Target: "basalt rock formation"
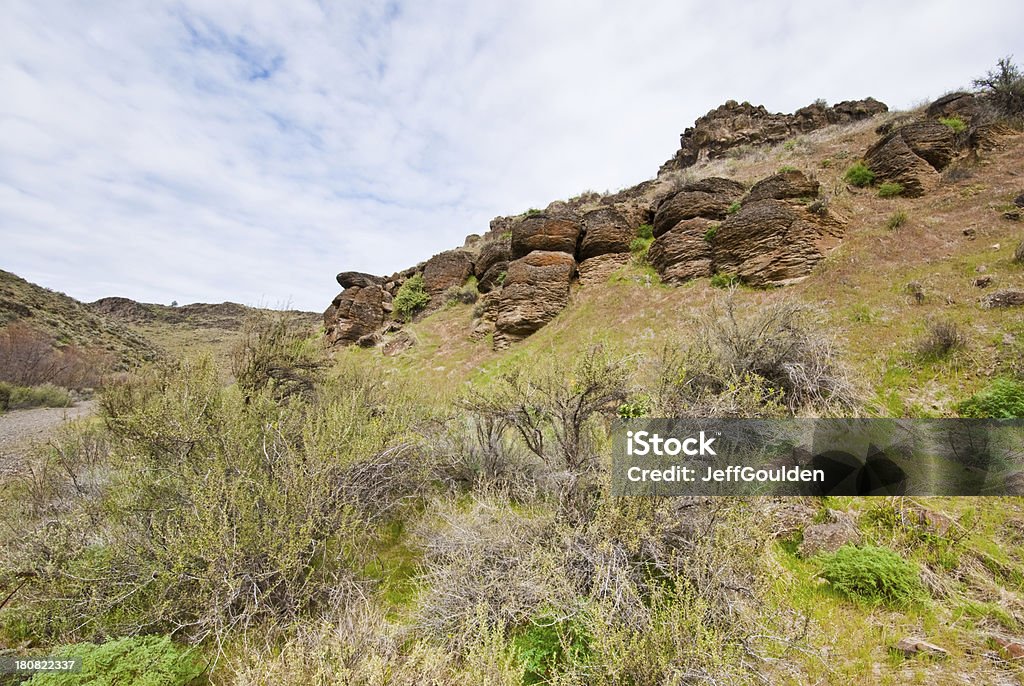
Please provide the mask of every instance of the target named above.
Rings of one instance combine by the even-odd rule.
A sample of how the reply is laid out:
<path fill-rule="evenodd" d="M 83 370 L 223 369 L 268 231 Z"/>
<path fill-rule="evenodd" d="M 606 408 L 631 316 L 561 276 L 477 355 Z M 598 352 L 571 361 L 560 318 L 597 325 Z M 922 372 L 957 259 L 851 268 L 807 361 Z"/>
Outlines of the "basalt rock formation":
<path fill-rule="evenodd" d="M 872 98 L 842 102 L 830 107 L 818 102 L 800 109 L 792 114 L 769 113 L 766 107 L 729 101 L 701 117 L 681 134 L 679 151 L 663 165 L 659 174 L 692 166 L 699 161 L 717 158 L 740 146 L 778 143 L 796 135 L 809 132 L 833 124 L 844 124 L 868 118 L 888 110 L 886 105 Z"/>
<path fill-rule="evenodd" d="M 391 355 L 415 344 L 394 315 L 392 300 L 411 277 L 421 273 L 428 301 L 423 313 L 438 309 L 474 276 L 479 295 L 469 336 L 476 339 L 492 335 L 495 347 L 504 347 L 541 329 L 569 304 L 574 287 L 602 283 L 633 258 L 633 251 L 649 245 L 647 261 L 667 284 L 718 274 L 727 274 L 751 286 L 782 286 L 801 280 L 842 240 L 847 220 L 829 208 L 830 196 L 822 196 L 821 184 L 811 175 L 788 167 L 749 186 L 722 176 L 683 181 L 675 171 L 705 159 L 719 157 L 739 146 L 776 142 L 829 125 L 854 122 L 888 111 L 885 105 L 870 98 L 827 107 L 816 103 L 789 115 L 771 114 L 764 108 L 731 101 L 704 116 L 683 134 L 679 153 L 660 170 L 658 178 L 612 194 L 588 193 L 516 216 L 494 218 L 485 234 L 468 236 L 463 246 L 387 277 L 346 271 L 337 276 L 344 289 L 323 315 L 329 343 L 379 345 Z M 905 196 L 925 193 L 938 181 L 939 175 L 988 125 L 984 108 L 974 95 L 959 93 L 939 98 L 923 116 L 896 118 L 878 129 L 879 140 L 864 153 L 864 163 L 875 173 L 876 181 L 902 184 Z M 938 120 L 950 116 L 967 122 L 966 133 Z M 991 306 L 1016 306 L 1017 294 L 992 301 Z"/>

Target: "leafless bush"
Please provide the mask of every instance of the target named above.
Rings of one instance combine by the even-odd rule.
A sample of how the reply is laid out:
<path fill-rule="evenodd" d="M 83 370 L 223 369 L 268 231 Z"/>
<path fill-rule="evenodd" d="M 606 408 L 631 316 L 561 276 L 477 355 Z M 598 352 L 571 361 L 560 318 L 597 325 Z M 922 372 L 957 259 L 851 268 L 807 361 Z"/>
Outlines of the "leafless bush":
<path fill-rule="evenodd" d="M 795 303 L 779 300 L 758 307 L 754 313 L 742 317 L 737 311 L 735 291 L 731 290 L 723 300 L 715 304 L 699 326 L 697 343 L 688 352 L 687 362 L 697 362 L 681 377 L 674 380 L 676 389 L 683 392 L 683 399 L 702 400 L 737 388 L 753 395 L 753 400 L 730 399 L 727 392 L 725 407 L 717 408 L 712 404 L 707 410 L 729 411 L 735 407 L 733 416 L 740 416 L 763 403 L 771 413 L 771 403 L 782 403 L 793 413 L 803 410 L 819 412 L 847 412 L 856 406 L 856 396 L 852 385 L 839 365 L 831 339 L 815 329 L 818 325 L 806 309 Z"/>
<path fill-rule="evenodd" d="M 23 322 L 15 322 L 0 330 L 0 380 L 21 386 L 32 386 L 48 383 L 72 389 L 94 388 L 100 385 L 102 377 L 111 366 L 111 358 L 106 352 L 85 350 L 73 345 L 68 345 L 61 349 L 55 348 L 54 343 L 47 335 L 34 329 Z"/>
<path fill-rule="evenodd" d="M 520 445 L 515 440 L 515 433 L 504 418 L 477 413 L 470 404 L 462 408 L 466 414 L 459 417 L 444 417 L 429 434 L 428 442 L 436 475 L 444 482 L 452 486 L 502 491 L 512 500 L 526 500 L 536 493 L 537 463 L 528 459 Z"/>
<path fill-rule="evenodd" d="M 916 352 L 921 358 L 942 359 L 954 351 L 963 348 L 967 342 L 967 338 L 958 325 L 951 321 L 940 320 L 928 322 L 925 334 L 916 344 Z"/>

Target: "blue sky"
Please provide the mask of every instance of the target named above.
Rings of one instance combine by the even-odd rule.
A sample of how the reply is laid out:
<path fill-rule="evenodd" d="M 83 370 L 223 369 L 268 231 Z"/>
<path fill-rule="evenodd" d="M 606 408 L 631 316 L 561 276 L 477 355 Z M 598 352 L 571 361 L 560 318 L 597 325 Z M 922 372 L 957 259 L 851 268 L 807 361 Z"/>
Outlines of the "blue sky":
<path fill-rule="evenodd" d="M 644 4 L 553 0 L 408 2 L 209 1 L 67 2 L 5 0 L 0 12 L 0 268 L 86 301 L 113 294 L 154 302 L 233 301 L 322 311 L 338 289 L 333 274 L 352 269 L 389 275 L 486 230 L 489 219 L 590 190 L 615 190 L 651 177 L 678 146 L 678 134 L 697 117 L 729 98 L 763 104 L 773 111 L 791 111 L 820 97 L 832 102 L 871 95 L 901 109 L 970 83 L 1008 53 L 1024 59 L 1024 2 L 693 2 L 652 0 Z"/>

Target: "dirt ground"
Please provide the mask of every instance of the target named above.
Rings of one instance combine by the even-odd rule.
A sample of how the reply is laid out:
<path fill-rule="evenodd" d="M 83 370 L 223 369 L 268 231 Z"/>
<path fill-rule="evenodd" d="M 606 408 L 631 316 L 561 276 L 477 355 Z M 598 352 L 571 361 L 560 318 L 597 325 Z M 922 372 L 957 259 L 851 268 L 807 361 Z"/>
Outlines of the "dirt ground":
<path fill-rule="evenodd" d="M 95 400 L 81 401 L 70 408 L 37 408 L 11 411 L 0 415 L 0 478 L 12 472 L 24 456 L 29 446 L 36 442 L 44 441 L 54 429 L 63 423 L 91 415 L 95 409 Z"/>

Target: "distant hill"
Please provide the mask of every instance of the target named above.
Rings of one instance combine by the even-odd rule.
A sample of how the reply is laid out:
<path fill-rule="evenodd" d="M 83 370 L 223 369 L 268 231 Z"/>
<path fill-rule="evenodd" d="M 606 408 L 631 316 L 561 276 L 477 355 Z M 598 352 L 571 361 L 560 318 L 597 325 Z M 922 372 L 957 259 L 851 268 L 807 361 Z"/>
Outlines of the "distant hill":
<path fill-rule="evenodd" d="M 211 353 L 223 367 L 245 319 L 259 310 L 236 303 L 209 304 L 197 303 L 178 307 L 138 302 L 124 297 L 108 297 L 86 304 L 66 295 L 29 282 L 12 273 L 0 270 L 0 329 L 18 321 L 51 338 L 56 348 L 74 345 L 83 349 L 104 351 L 116 358 L 116 367 L 123 369 L 167 355 Z M 313 331 L 322 318 L 317 313 L 288 311 L 288 316 Z"/>
<path fill-rule="evenodd" d="M 104 316 L 74 298 L 29 282 L 12 273 L 0 269 L 0 328 L 19 321 L 52 338 L 56 347 L 72 345 L 87 349 L 104 351 L 114 356 L 121 368 L 156 359 L 160 354 L 159 347 L 117 319 Z"/>

